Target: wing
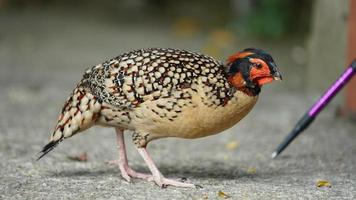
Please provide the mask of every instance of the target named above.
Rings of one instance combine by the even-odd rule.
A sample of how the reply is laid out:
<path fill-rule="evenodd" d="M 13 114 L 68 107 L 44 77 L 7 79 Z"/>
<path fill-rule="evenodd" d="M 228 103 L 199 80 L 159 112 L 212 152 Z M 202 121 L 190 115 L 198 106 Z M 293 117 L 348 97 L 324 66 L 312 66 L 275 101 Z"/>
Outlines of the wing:
<path fill-rule="evenodd" d="M 210 57 L 196 53 L 182 50 L 154 48 L 138 50 L 123 54 L 115 58 L 93 67 L 87 70 L 81 83 L 90 89 L 91 93 L 106 103 L 119 107 L 132 108 L 137 106 L 148 99 L 155 99 L 169 97 L 172 95 L 172 91 L 181 91 L 187 89 L 195 90 L 193 86 L 201 76 L 204 84 L 212 86 L 213 88 L 220 85 L 222 89 L 227 84 L 223 64 Z"/>

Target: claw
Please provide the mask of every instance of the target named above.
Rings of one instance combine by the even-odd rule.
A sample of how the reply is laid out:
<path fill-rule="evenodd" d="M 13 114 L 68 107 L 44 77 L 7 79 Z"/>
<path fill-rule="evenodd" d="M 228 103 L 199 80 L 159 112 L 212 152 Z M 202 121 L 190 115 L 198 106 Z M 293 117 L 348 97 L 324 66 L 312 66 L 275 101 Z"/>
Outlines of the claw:
<path fill-rule="evenodd" d="M 130 183 L 131 181 L 131 179 L 129 175 L 127 174 L 121 174 L 124 179 L 128 182 Z"/>
<path fill-rule="evenodd" d="M 186 182 L 187 180 L 187 178 L 186 177 L 182 177 L 181 180 L 182 182 Z"/>
<path fill-rule="evenodd" d="M 162 175 L 160 177 L 155 180 L 154 180 L 157 185 L 163 188 L 165 188 L 169 186 L 183 187 L 192 188 L 196 188 L 196 185 L 195 185 L 191 183 L 187 183 L 171 179 L 164 178 Z"/>

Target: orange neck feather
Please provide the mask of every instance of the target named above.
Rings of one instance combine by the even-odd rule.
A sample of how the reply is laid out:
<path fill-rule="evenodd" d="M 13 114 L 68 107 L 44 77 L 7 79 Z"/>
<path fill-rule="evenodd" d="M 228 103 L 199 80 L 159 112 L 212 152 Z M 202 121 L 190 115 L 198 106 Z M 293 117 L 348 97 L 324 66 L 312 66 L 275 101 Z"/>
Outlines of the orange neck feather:
<path fill-rule="evenodd" d="M 228 77 L 229 82 L 236 88 L 239 89 L 245 87 L 245 82 L 243 78 L 241 73 L 239 72 L 235 74 Z"/>
<path fill-rule="evenodd" d="M 254 96 L 258 95 L 259 91 L 259 87 L 255 89 L 252 89 L 246 86 L 245 80 L 243 78 L 241 73 L 239 72 L 234 75 L 229 76 L 228 79 L 228 80 L 232 86 L 233 86 L 238 90 L 250 96 Z"/>
<path fill-rule="evenodd" d="M 238 52 L 234 54 L 230 56 L 229 56 L 227 60 L 228 64 L 230 64 L 237 60 L 238 59 L 240 59 L 253 54 L 254 53 L 248 52 Z"/>

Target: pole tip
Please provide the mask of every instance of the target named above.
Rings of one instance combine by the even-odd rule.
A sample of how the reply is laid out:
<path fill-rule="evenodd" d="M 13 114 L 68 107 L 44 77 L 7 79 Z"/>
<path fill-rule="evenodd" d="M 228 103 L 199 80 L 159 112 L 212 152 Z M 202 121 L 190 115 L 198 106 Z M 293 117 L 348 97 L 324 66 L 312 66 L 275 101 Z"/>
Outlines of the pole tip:
<path fill-rule="evenodd" d="M 278 155 L 279 154 L 275 151 L 274 151 L 271 156 L 272 158 L 273 159 L 277 157 Z"/>
<path fill-rule="evenodd" d="M 351 66 L 355 71 L 356 69 L 356 59 L 354 59 L 351 64 Z"/>

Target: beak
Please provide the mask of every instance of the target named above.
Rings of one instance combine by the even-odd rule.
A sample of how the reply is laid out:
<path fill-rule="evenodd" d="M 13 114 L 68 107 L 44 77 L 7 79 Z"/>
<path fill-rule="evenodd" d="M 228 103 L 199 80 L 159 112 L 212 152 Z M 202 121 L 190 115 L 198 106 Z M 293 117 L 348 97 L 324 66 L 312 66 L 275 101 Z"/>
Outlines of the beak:
<path fill-rule="evenodd" d="M 272 71 L 274 71 L 272 75 L 275 81 L 276 80 L 280 81 L 282 80 L 282 76 L 278 70 L 278 69 L 275 63 L 274 62 L 270 62 L 268 63 L 269 65 L 272 69 Z"/>
<path fill-rule="evenodd" d="M 282 79 L 282 78 L 281 74 L 277 71 L 272 75 L 275 81 L 276 80 L 281 81 Z"/>

